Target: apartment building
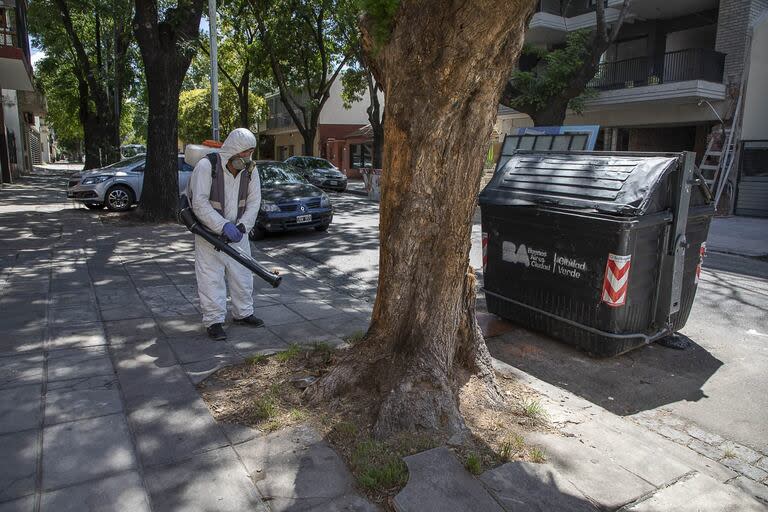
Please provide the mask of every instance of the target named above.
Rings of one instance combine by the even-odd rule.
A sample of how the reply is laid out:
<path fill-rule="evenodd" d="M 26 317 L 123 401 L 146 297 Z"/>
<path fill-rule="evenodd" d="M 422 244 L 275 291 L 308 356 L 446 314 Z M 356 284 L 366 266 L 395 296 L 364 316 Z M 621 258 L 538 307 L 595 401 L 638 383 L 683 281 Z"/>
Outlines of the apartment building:
<path fill-rule="evenodd" d="M 356 102 L 347 110 L 344 106 L 341 96 L 342 86 L 340 80 L 335 80 L 329 92 L 330 96 L 323 108 L 320 115 L 316 137 L 314 143 L 313 154 L 338 162 L 348 161 L 349 156 L 336 154 L 333 149 L 337 147 L 333 142 L 344 139 L 350 134 L 360 129 L 368 124 L 367 109 L 369 102 L 367 92 L 360 101 Z M 303 147 L 304 142 L 300 132 L 293 122 L 279 95 L 276 93 L 266 97 L 268 109 L 268 114 L 266 130 L 263 134 L 274 138 L 274 155 L 276 159 L 283 160 L 291 156 L 304 154 Z"/>
<path fill-rule="evenodd" d="M 752 52 L 752 30 L 768 6 L 768 0 L 634 0 L 616 41 L 609 48 L 590 86 L 599 93 L 587 103 L 583 115 L 569 114 L 564 124 L 592 124 L 601 126 L 597 149 L 627 151 L 672 151 L 693 150 L 703 157 L 713 126 L 733 118 L 747 68 L 766 68 L 764 52 Z M 592 28 L 595 24 L 595 0 L 541 0 L 530 24 L 526 39 L 529 44 L 551 48 L 563 43 L 569 31 Z M 533 124 L 528 116 L 509 109 L 501 108 L 496 129 L 502 135 Z M 735 163 L 737 180 L 727 194 L 738 212 L 738 190 L 741 185 L 741 160 Z M 606 0 L 606 18 L 609 23 L 618 18 L 623 0 Z M 763 127 L 750 136 L 768 140 L 767 111 L 760 116 Z M 755 114 L 755 109 L 765 108 L 765 103 L 753 101 L 752 105 L 745 105 L 744 112 Z M 766 191 L 764 215 L 768 215 L 768 189 Z"/>
<path fill-rule="evenodd" d="M 41 122 L 39 116 L 44 115 L 46 109 L 44 97 L 34 87 L 27 28 L 27 0 L 0 0 L 0 91 L 2 95 L 2 109 L 0 109 L 0 182 L 9 183 L 19 176 L 21 172 L 31 170 L 32 165 L 41 163 L 41 157 L 48 145 L 46 128 L 41 139 Z"/>

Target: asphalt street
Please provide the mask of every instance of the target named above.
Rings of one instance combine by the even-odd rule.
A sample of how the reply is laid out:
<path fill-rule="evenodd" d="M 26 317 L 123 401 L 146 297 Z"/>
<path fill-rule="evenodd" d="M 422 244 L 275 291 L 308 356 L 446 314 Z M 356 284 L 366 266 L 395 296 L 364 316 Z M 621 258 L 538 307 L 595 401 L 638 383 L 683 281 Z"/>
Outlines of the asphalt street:
<path fill-rule="evenodd" d="M 626 416 L 653 410 L 665 411 L 728 439 L 764 452 L 768 451 L 768 266 L 767 260 L 711 252 L 707 257 L 695 304 L 688 322 L 682 333 L 693 342 L 691 350 L 679 351 L 652 345 L 609 360 L 595 360 L 575 349 L 541 335 L 516 327 L 504 336 L 489 341 L 489 346 L 496 357 L 550 383 L 567 389 L 619 415 Z M 378 268 L 378 205 L 362 197 L 332 194 L 336 212 L 333 223 L 328 233 L 302 232 L 273 236 L 256 243 L 259 248 L 309 270 L 353 282 L 371 300 L 374 295 Z M 481 264 L 479 213 L 473 227 L 471 262 L 478 269 Z"/>

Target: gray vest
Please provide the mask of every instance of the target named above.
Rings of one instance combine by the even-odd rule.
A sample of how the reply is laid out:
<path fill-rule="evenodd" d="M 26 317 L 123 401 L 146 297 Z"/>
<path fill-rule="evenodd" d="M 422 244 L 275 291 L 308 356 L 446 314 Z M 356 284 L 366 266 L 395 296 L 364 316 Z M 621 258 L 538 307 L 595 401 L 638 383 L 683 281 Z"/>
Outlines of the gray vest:
<path fill-rule="evenodd" d="M 224 173 L 227 172 L 223 167 L 221 163 L 221 159 L 218 153 L 212 153 L 207 156 L 211 164 L 212 172 L 212 181 L 209 199 L 212 207 L 224 218 L 225 204 L 225 178 Z M 241 218 L 245 210 L 251 176 L 251 172 L 247 170 L 242 170 L 239 174 L 238 207 L 237 210 L 237 221 Z"/>

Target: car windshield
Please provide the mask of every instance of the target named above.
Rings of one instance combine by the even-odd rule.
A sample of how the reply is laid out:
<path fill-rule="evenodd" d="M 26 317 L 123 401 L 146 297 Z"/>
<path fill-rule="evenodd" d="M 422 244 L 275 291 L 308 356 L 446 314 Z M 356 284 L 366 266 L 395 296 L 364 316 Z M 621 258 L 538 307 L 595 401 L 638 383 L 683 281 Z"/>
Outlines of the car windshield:
<path fill-rule="evenodd" d="M 278 163 L 268 163 L 266 164 L 258 164 L 259 177 L 263 186 L 274 186 L 282 184 L 287 184 L 306 183 L 307 181 L 299 175 L 297 170 L 290 165 Z"/>
<path fill-rule="evenodd" d="M 308 167 L 316 169 L 334 169 L 335 167 L 328 161 L 323 159 L 317 158 L 305 158 L 305 162 Z"/>
<path fill-rule="evenodd" d="M 123 168 L 130 167 L 145 160 L 146 156 L 145 154 L 140 154 L 142 155 L 137 155 L 130 158 L 125 159 L 109 165 L 105 166 L 104 169 Z"/>

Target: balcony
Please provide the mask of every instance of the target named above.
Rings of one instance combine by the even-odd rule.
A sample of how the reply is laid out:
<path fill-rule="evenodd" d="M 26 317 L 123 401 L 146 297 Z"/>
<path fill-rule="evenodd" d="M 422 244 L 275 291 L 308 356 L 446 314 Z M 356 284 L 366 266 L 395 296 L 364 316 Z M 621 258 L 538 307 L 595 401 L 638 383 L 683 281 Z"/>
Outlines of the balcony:
<path fill-rule="evenodd" d="M 587 102 L 591 107 L 606 104 L 660 100 L 691 100 L 701 98 L 720 100 L 725 98 L 725 87 L 722 83 L 725 55 L 713 50 L 700 48 L 669 52 L 658 58 L 650 57 L 641 57 L 600 64 L 598 71 L 588 86 L 603 92 L 597 98 Z"/>
<path fill-rule="evenodd" d="M 641 57 L 600 64 L 594 79 L 589 83 L 589 87 L 600 90 L 610 90 L 693 80 L 701 80 L 718 83 L 722 82 L 725 55 L 716 51 L 707 49 L 688 49 L 667 53 L 657 62 L 651 57 Z"/>
<path fill-rule="evenodd" d="M 32 82 L 32 69 L 27 52 L 19 44 L 25 40 L 20 39 L 17 31 L 15 10 L 0 6 L 0 87 L 7 89 L 12 89 L 24 91 L 30 91 L 34 90 Z"/>

